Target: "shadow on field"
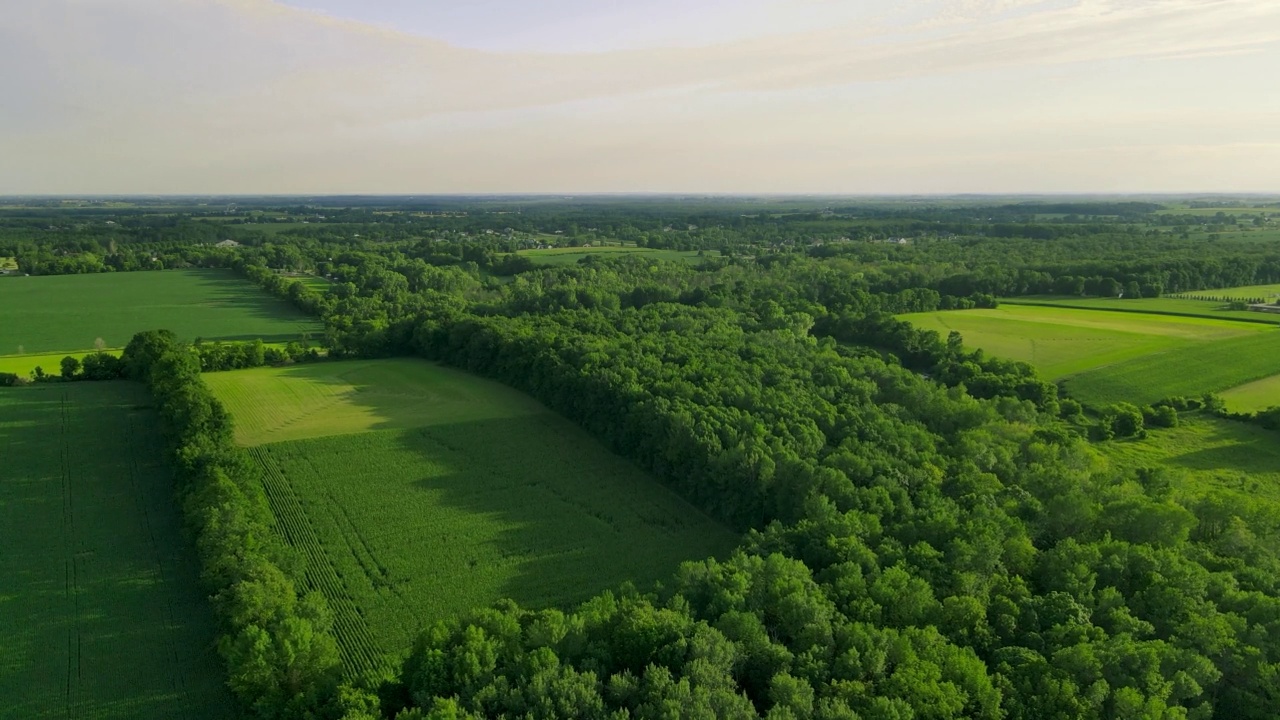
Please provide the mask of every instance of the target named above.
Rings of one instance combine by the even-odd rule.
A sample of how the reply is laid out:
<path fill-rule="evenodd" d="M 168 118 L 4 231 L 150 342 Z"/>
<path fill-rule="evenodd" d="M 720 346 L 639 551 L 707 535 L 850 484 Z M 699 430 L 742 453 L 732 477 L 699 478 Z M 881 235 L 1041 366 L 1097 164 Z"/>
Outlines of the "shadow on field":
<path fill-rule="evenodd" d="M 383 386 L 354 394 L 349 398 L 384 420 L 373 427 L 380 432 L 352 434 L 264 446 L 301 492 L 303 504 L 327 504 L 323 541 L 351 592 L 368 597 L 376 593 L 388 613 L 408 614 L 421 626 L 509 597 L 528 608 L 572 605 L 630 580 L 642 589 L 669 578 L 681 562 L 728 554 L 737 544 L 738 537 L 626 460 L 610 452 L 578 427 L 546 409 L 531 413 L 523 406 L 515 417 L 481 417 L 435 423 L 419 417 L 416 427 L 404 426 L 403 400 Z"/>
<path fill-rule="evenodd" d="M 315 339 L 323 334 L 323 328 L 310 317 L 286 301 L 270 295 L 253 284 L 228 270 L 214 269 L 200 269 L 187 271 L 194 279 L 194 285 L 207 300 L 205 306 L 233 310 L 239 315 L 257 320 L 295 322 L 300 322 L 299 331 L 270 334 L 221 334 L 203 338 L 207 340 L 228 341 L 247 341 L 259 339 L 270 343 L 300 340 L 305 332 Z"/>
<path fill-rule="evenodd" d="M 1207 434 L 1207 440 L 1216 446 L 1179 454 L 1173 453 L 1168 457 L 1168 462 L 1188 469 L 1202 471 L 1236 471 L 1246 474 L 1275 472 L 1280 465 L 1280 453 L 1277 448 L 1274 432 L 1256 427 L 1220 419 Z"/>
<path fill-rule="evenodd" d="M 486 540 L 503 560 L 515 563 L 500 592 L 529 607 L 561 606 L 581 601 L 629 580 L 642 588 L 670 577 L 680 562 L 725 554 L 736 544 L 734 535 L 645 473 L 601 446 L 565 419 L 549 415 L 426 427 L 400 433 L 400 443 L 428 462 L 453 468 L 452 473 L 416 478 L 414 487 L 476 518 L 493 518 L 501 529 Z M 458 566 L 461 573 L 486 573 L 478 553 Z"/>

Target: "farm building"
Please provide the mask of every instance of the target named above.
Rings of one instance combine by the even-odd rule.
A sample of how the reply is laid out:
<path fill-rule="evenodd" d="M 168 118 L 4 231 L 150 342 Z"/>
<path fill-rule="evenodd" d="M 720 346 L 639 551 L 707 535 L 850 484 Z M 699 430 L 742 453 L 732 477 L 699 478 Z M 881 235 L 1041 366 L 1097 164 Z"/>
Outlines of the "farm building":
<path fill-rule="evenodd" d="M 1280 305 L 1276 305 L 1264 303 L 1256 303 L 1254 304 L 1249 304 L 1247 308 L 1251 311 L 1269 313 L 1280 313 Z"/>

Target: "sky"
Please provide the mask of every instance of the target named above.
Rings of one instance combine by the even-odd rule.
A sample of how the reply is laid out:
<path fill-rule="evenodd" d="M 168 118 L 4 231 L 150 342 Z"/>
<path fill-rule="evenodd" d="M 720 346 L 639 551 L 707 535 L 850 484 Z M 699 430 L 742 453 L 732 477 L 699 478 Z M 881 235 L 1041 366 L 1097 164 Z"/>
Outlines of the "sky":
<path fill-rule="evenodd" d="M 1280 2 L 1265 0 L 407 0 L 0 0 L 0 194 L 756 193 L 838 194 L 1280 192 Z"/>

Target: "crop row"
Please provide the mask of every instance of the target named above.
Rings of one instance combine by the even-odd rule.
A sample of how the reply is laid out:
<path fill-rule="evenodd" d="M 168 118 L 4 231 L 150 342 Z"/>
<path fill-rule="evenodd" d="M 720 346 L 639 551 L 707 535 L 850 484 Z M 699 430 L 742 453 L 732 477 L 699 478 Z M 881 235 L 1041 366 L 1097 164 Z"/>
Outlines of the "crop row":
<path fill-rule="evenodd" d="M 383 657 L 357 608 L 350 598 L 350 593 L 335 569 L 313 525 L 311 518 L 300 502 L 293 486 L 272 459 L 268 450 L 260 447 L 249 451 L 262 470 L 264 488 L 281 533 L 288 544 L 303 555 L 305 562 L 304 577 L 308 586 L 324 594 L 334 617 L 334 627 L 343 661 L 350 673 L 359 673 L 376 668 L 382 663 Z"/>

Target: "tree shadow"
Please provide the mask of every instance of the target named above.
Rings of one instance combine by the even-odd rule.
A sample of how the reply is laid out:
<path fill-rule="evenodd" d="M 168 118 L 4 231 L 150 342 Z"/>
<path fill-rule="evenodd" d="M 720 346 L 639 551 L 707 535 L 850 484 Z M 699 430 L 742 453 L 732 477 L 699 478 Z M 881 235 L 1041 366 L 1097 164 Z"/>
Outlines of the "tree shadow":
<path fill-rule="evenodd" d="M 305 333 L 317 338 L 323 334 L 323 326 L 313 318 L 283 299 L 272 296 L 249 281 L 228 270 L 216 269 L 193 269 L 183 271 L 193 276 L 193 284 L 207 300 L 202 305 L 206 307 L 226 308 L 235 312 L 237 316 L 264 323 L 277 324 L 283 322 L 297 324 L 297 330 L 269 333 L 226 333 L 204 336 L 205 340 L 242 341 L 261 339 L 265 342 L 285 342 L 299 339 Z M 182 333 L 181 328 L 172 328 L 177 332 Z"/>
<path fill-rule="evenodd" d="M 404 415 L 403 400 L 388 392 L 355 392 L 351 398 L 381 419 L 370 432 L 266 445 L 260 448 L 295 489 L 344 591 L 362 599 L 362 613 L 385 651 L 400 652 L 422 626 L 509 597 L 529 608 L 566 607 L 629 581 L 643 588 L 669 578 L 681 562 L 729 554 L 740 538 L 633 464 L 609 451 L 580 428 L 512 389 L 492 383 L 514 403 L 515 412 L 504 418 L 492 409 L 432 423 Z M 473 385 L 478 379 L 449 369 Z"/>

